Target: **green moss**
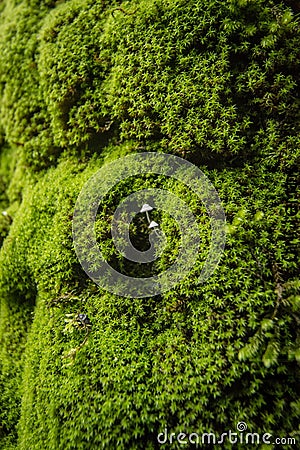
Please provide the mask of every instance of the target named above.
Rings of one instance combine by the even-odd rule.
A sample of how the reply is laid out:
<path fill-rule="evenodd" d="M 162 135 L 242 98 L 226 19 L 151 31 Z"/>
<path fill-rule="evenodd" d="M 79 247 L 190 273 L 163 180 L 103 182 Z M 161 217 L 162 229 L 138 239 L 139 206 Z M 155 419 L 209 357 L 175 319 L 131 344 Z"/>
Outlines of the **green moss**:
<path fill-rule="evenodd" d="M 163 1 L 119 2 L 72 0 L 65 2 L 5 1 L 0 8 L 0 113 L 1 144 L 0 165 L 0 207 L 10 215 L 1 218 L 0 287 L 0 448 L 24 450 L 113 449 L 158 449 L 157 436 L 167 426 L 170 432 L 226 432 L 243 419 L 249 431 L 284 436 L 299 433 L 299 282 L 297 268 L 297 166 L 299 158 L 299 20 L 283 2 L 213 1 Z M 227 217 L 227 244 L 219 267 L 204 285 L 197 282 L 207 250 L 210 233 L 204 208 L 191 193 L 166 178 L 138 176 L 121 183 L 107 196 L 97 215 L 96 236 L 113 264 L 134 275 L 136 267 L 126 264 L 113 248 L 109 233 L 111 215 L 121 199 L 133 192 L 150 186 L 168 189 L 186 200 L 201 226 L 201 248 L 193 271 L 177 287 L 163 295 L 141 299 L 123 298 L 105 292 L 88 279 L 75 254 L 72 238 L 72 221 L 75 203 L 82 186 L 101 166 L 129 153 L 160 150 L 184 156 L 199 166 L 218 190 Z M 168 240 L 168 251 L 157 260 L 154 270 L 164 271 L 178 252 L 178 228 L 166 213 L 158 217 Z M 85 312 L 93 323 L 90 330 L 76 325 L 76 314 Z M 133 223 L 133 239 L 142 247 L 141 222 Z M 138 271 L 140 276 L 153 269 L 145 266 Z M 221 448 L 232 448 L 229 442 Z"/>

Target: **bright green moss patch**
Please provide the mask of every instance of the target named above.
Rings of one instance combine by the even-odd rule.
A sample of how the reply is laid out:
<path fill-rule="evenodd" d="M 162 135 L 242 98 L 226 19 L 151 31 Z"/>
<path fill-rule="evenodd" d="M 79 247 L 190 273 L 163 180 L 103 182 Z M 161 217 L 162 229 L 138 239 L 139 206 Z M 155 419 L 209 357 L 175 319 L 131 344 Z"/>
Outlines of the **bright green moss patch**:
<path fill-rule="evenodd" d="M 258 169 L 251 182 L 242 184 L 250 168 L 210 172 L 212 181 L 217 185 L 225 205 L 230 229 L 227 248 L 220 267 L 204 286 L 194 284 L 197 271 L 175 290 L 163 296 L 150 299 L 126 299 L 105 294 L 87 280 L 72 250 L 71 231 L 72 206 L 82 184 L 100 165 L 92 161 L 86 169 L 69 158 L 62 161 L 56 169 L 50 169 L 26 194 L 10 234 L 11 238 L 4 245 L 2 276 L 6 283 L 1 292 L 20 292 L 27 311 L 32 297 L 36 301 L 35 312 L 26 347 L 24 363 L 14 367 L 21 375 L 24 370 L 23 390 L 15 392 L 17 405 L 22 398 L 21 419 L 18 426 L 21 448 L 38 449 L 42 441 L 50 449 L 99 447 L 140 448 L 145 438 L 149 449 L 154 447 L 155 437 L 165 422 L 179 433 L 183 422 L 189 430 L 220 429 L 243 419 L 256 430 L 273 429 L 273 424 L 285 431 L 296 428 L 297 419 L 291 407 L 298 388 L 292 353 L 295 343 L 295 283 L 292 277 L 296 270 L 296 262 L 285 234 L 290 224 L 271 219 L 285 188 L 285 178 Z M 92 328 L 84 345 L 85 331 L 77 328 L 66 329 L 67 315 L 83 311 L 91 318 Z M 288 264 L 290 280 L 286 285 L 285 301 L 278 306 L 276 266 L 283 268 Z M 6 293 L 6 305 L 14 319 L 18 318 L 11 307 L 16 303 Z M 8 361 L 14 361 L 13 353 L 5 356 Z M 19 411 L 16 407 L 14 418 L 18 420 Z M 6 344 L 10 335 L 1 337 Z M 165 269 L 167 261 L 159 263 Z M 283 415 L 282 408 L 290 412 Z M 267 191 L 271 193 L 265 202 Z"/>
<path fill-rule="evenodd" d="M 156 2 L 148 1 L 125 5 L 121 11 L 116 3 L 78 1 L 50 2 L 38 6 L 34 3 L 24 1 L 14 7 L 9 1 L 3 11 L 0 29 L 2 62 L 0 70 L 1 84 L 1 124 L 8 141 L 22 147 L 25 158 L 32 167 L 44 167 L 55 160 L 62 149 L 78 148 L 96 140 L 99 149 L 112 137 L 133 138 L 142 144 L 155 141 L 163 150 L 210 160 L 219 153 L 226 157 L 263 154 L 271 158 L 290 159 L 290 151 L 300 146 L 298 138 L 299 110 L 296 75 L 299 71 L 298 24 L 291 11 L 283 5 L 261 2 L 240 4 L 230 1 L 220 4 L 216 2 Z M 267 142 L 264 150 L 261 146 L 262 139 Z"/>
<path fill-rule="evenodd" d="M 157 435 L 166 429 L 175 433 L 226 432 L 245 420 L 250 432 L 299 437 L 299 405 L 300 317 L 297 221 L 297 166 L 299 162 L 299 19 L 284 2 L 214 1 L 168 1 L 116 2 L 73 0 L 65 2 L 5 1 L 0 6 L 0 243 L 0 448 L 4 450 L 158 449 Z M 120 201 L 136 190 L 150 188 L 168 189 L 186 201 L 198 220 L 201 237 L 200 250 L 194 269 L 177 287 L 157 297 L 137 299 L 118 297 L 99 288 L 87 276 L 78 262 L 72 239 L 72 222 L 75 202 L 84 183 L 105 164 L 127 154 L 144 151 L 176 153 L 198 165 L 218 191 L 226 214 L 227 244 L 219 266 L 205 284 L 197 283 L 211 236 L 206 210 L 193 194 L 167 178 L 141 175 L 121 182 L 100 204 L 95 229 L 99 243 L 112 265 L 133 276 L 166 270 L 178 254 L 179 227 L 166 213 L 152 212 L 168 238 L 166 251 L 152 266 L 128 264 L 113 248 L 110 233 L 111 217 Z M 132 225 L 132 237 L 138 248 L 146 249 L 148 229 L 141 216 Z M 81 326 L 76 319 L 79 313 L 87 314 L 92 327 Z M 229 441 L 221 448 L 232 449 Z M 169 448 L 181 448 L 175 443 Z"/>

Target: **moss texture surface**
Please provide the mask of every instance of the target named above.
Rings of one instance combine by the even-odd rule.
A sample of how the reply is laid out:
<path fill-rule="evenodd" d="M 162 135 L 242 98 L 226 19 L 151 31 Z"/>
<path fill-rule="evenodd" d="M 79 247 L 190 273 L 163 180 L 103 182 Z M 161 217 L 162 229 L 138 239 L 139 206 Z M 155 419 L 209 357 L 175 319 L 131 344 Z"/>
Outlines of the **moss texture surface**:
<path fill-rule="evenodd" d="M 300 388 L 300 304 L 298 271 L 297 196 L 300 138 L 300 27 L 298 2 L 234 0 L 172 0 L 110 1 L 71 0 L 67 1 L 3 0 L 0 5 L 0 208 L 7 213 L 0 216 L 0 450 L 58 450 L 182 448 L 178 443 L 159 445 L 156 436 L 166 428 L 175 433 L 227 432 L 243 420 L 252 432 L 296 437 L 299 446 Z M 103 291 L 86 276 L 77 259 L 72 242 L 72 220 L 75 201 L 86 180 L 109 161 L 137 151 L 161 151 L 183 157 L 200 167 L 218 190 L 227 216 L 227 245 L 217 271 L 200 287 L 195 281 L 201 270 L 201 262 L 177 288 L 156 297 L 134 299 L 119 297 Z M 154 180 L 141 176 L 119 186 L 98 214 L 97 236 L 113 262 L 120 262 L 112 249 L 109 235 L 110 217 L 119 199 L 138 189 L 156 185 L 182 194 L 180 187 L 171 186 L 167 179 Z M 176 255 L 177 230 L 174 223 L 162 215 L 162 227 L 169 237 L 169 252 L 160 259 L 157 268 L 164 271 Z M 71 317 L 85 312 L 93 322 L 88 334 Z M 185 196 L 200 221 L 206 214 L 190 193 Z M 205 254 L 209 231 L 203 218 L 200 260 Z M 231 442 L 213 447 L 231 449 Z"/>

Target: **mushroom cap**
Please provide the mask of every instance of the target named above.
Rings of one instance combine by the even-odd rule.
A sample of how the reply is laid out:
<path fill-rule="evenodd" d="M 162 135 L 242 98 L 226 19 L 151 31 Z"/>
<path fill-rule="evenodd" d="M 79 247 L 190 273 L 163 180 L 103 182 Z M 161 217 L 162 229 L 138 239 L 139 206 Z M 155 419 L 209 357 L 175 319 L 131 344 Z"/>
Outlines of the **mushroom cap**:
<path fill-rule="evenodd" d="M 140 212 L 142 213 L 144 212 L 153 210 L 153 206 L 152 208 L 149 204 L 144 204 L 141 209 Z"/>
<path fill-rule="evenodd" d="M 159 226 L 155 221 L 151 221 L 151 222 L 148 228 L 154 228 Z"/>

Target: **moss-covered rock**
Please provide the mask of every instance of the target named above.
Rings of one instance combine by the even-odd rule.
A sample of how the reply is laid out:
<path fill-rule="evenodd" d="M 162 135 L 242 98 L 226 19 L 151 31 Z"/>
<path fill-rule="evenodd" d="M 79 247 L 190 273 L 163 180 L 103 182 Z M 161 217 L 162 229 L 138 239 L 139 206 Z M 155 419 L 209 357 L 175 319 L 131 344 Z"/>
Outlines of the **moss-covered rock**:
<path fill-rule="evenodd" d="M 65 2 L 6 0 L 0 4 L 0 208 L 0 236 L 1 246 L 0 261 L 0 448 L 4 450 L 143 449 L 161 448 L 156 438 L 167 426 L 169 434 L 214 432 L 219 436 L 243 421 L 247 423 L 249 432 L 272 433 L 274 437 L 299 436 L 300 303 L 297 264 L 297 166 L 299 162 L 299 120 L 300 26 L 294 2 L 232 0 L 224 1 L 145 0 L 138 2 L 71 0 Z M 124 262 L 112 247 L 110 231 L 111 216 L 120 200 L 135 191 L 149 187 L 166 188 L 185 199 L 201 225 L 200 255 L 192 272 L 176 288 L 164 294 L 146 298 L 122 298 L 104 291 L 88 278 L 77 259 L 72 240 L 72 222 L 75 202 L 83 185 L 100 167 L 126 154 L 143 151 L 162 151 L 182 156 L 199 166 L 218 190 L 227 218 L 227 246 L 217 270 L 202 286 L 197 283 L 209 242 L 209 223 L 202 205 L 188 192 L 165 177 L 146 177 L 141 175 L 120 184 L 99 208 L 96 225 L 97 238 L 113 265 L 123 268 Z M 167 270 L 178 249 L 178 228 L 164 212 L 159 219 L 168 240 L 168 251 L 158 260 L 154 270 Z M 75 319 L 80 312 L 88 315 L 92 325 L 84 327 Z M 137 244 L 141 245 L 136 222 L 132 228 Z M 147 276 L 148 266 L 138 268 L 139 276 Z M 124 269 L 129 275 L 137 269 L 128 264 Z M 230 441 L 215 447 L 232 449 Z M 164 447 L 181 448 L 178 441 Z"/>

